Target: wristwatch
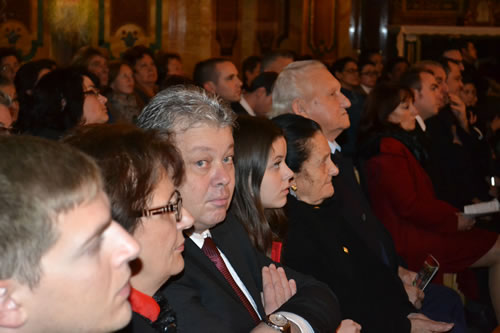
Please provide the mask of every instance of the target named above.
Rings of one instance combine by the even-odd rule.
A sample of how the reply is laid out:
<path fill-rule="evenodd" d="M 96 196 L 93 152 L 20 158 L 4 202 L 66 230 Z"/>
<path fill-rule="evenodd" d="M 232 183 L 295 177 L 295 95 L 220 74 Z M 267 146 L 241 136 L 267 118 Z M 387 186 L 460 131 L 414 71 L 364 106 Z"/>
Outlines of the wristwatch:
<path fill-rule="evenodd" d="M 287 318 L 281 314 L 271 314 L 266 317 L 265 322 L 267 325 L 276 330 L 281 332 L 290 333 L 291 331 L 291 327 L 289 322 Z"/>

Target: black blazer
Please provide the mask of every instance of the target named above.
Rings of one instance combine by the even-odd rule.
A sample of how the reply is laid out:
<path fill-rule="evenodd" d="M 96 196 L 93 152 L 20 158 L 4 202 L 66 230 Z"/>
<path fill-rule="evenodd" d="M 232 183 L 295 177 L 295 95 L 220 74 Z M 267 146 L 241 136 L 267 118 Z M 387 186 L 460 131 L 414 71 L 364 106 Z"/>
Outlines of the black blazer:
<path fill-rule="evenodd" d="M 249 115 L 245 108 L 244 109 L 240 102 L 233 102 L 232 104 L 231 102 L 231 107 L 234 112 L 238 115 Z"/>
<path fill-rule="evenodd" d="M 341 215 L 339 202 L 334 198 L 330 198 L 320 205 L 312 206 L 300 201 L 289 195 L 286 210 L 288 218 L 288 231 L 283 254 L 283 263 L 304 273 L 309 274 L 329 285 L 338 297 L 343 317 L 351 319 L 357 322 L 362 326 L 363 332 L 410 332 L 411 325 L 407 315 L 415 310 L 410 302 L 402 283 L 398 276 L 379 260 L 344 219 Z"/>
<path fill-rule="evenodd" d="M 355 175 L 352 159 L 344 156 L 339 152 L 331 155 L 332 161 L 336 164 L 339 169 L 339 175 L 333 177 L 332 181 L 335 192 L 334 196 L 339 203 L 341 213 L 345 221 L 350 224 L 351 228 L 356 231 L 358 235 L 377 256 L 396 273 L 401 261 L 396 251 L 393 240 L 389 232 L 373 213 L 370 205 Z"/>
<path fill-rule="evenodd" d="M 485 201 L 491 200 L 488 184 L 485 180 L 489 173 L 489 164 L 490 154 L 487 143 L 478 139 L 475 132 L 471 127 L 471 134 L 467 133 L 459 124 L 450 107 L 446 106 L 436 115 L 424 121 L 427 127 L 426 133 L 430 139 L 430 145 L 427 146 L 429 155 L 428 172 L 438 199 L 446 201 L 462 211 L 464 205 L 470 204 L 475 197 Z M 454 144 L 453 125 L 456 129 L 456 133 L 462 144 Z"/>
<path fill-rule="evenodd" d="M 178 332 L 203 332 L 207 333 L 234 332 L 248 332 L 256 326 L 253 320 L 233 290 L 215 266 L 193 241 L 186 239 L 184 255 L 185 261 L 185 269 L 183 273 L 175 278 L 170 279 L 165 287 L 164 292 L 177 315 Z M 265 314 L 261 300 L 262 282 L 261 270 L 263 266 L 267 266 L 273 262 L 253 247 L 247 234 L 242 225 L 229 215 L 225 221 L 210 230 L 215 243 L 226 256 L 257 304 L 259 314 L 264 318 Z M 294 313 L 305 318 L 317 333 L 324 332 L 334 332 L 340 323 L 341 315 L 336 297 L 326 285 L 310 277 L 305 276 L 292 270 L 286 268 L 287 278 L 293 278 L 297 281 L 298 292 L 278 310 Z"/>
<path fill-rule="evenodd" d="M 117 333 L 160 333 L 155 329 L 154 329 L 148 321 L 148 320 L 143 317 L 140 315 L 134 312 L 132 312 L 132 319 L 130 323 L 124 328 L 116 332 Z"/>

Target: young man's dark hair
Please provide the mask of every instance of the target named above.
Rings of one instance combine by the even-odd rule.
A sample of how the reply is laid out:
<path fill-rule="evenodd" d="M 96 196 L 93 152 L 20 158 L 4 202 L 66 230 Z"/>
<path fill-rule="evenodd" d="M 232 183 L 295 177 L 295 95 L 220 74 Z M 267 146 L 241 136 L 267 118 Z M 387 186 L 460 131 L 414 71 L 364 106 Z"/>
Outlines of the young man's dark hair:
<path fill-rule="evenodd" d="M 250 73 L 254 72 L 261 63 L 262 59 L 260 56 L 253 55 L 248 57 L 243 60 L 242 65 L 242 80 L 244 85 L 244 89 L 247 90 L 249 87 L 251 83 L 249 80 L 247 72 Z"/>
<path fill-rule="evenodd" d="M 253 92 L 259 88 L 264 87 L 266 91 L 267 96 L 268 95 L 272 93 L 272 89 L 276 80 L 278 76 L 278 74 L 274 72 L 264 72 L 260 74 L 252 81 L 252 83 L 250 87 L 249 86 L 248 92 Z"/>
<path fill-rule="evenodd" d="M 295 58 L 295 56 L 293 52 L 284 50 L 276 50 L 265 54 L 262 59 L 261 68 L 261 72 L 270 71 L 277 71 L 273 69 L 273 64 L 278 60 L 281 58 L 284 58 L 289 60 L 289 62 L 293 62 Z"/>
<path fill-rule="evenodd" d="M 111 332 L 124 327 L 131 318 L 131 309 L 128 303 L 130 271 L 129 262 L 137 256 L 139 249 L 138 245 L 125 230 L 112 220 L 109 201 L 104 191 L 102 178 L 98 167 L 91 158 L 78 150 L 57 142 L 28 136 L 0 136 L 0 272 L 0 332 Z"/>
<path fill-rule="evenodd" d="M 330 71 L 332 74 L 332 75 L 336 76 L 335 73 L 338 72 L 343 72 L 345 67 L 348 63 L 352 62 L 357 64 L 356 60 L 354 58 L 350 57 L 344 57 L 335 61 L 330 67 Z"/>
<path fill-rule="evenodd" d="M 202 61 L 198 62 L 195 66 L 193 75 L 193 79 L 196 85 L 203 87 L 204 83 L 209 82 L 207 81 L 217 82 L 218 78 L 218 73 L 216 69 L 217 64 L 229 61 L 223 58 L 212 58 Z"/>

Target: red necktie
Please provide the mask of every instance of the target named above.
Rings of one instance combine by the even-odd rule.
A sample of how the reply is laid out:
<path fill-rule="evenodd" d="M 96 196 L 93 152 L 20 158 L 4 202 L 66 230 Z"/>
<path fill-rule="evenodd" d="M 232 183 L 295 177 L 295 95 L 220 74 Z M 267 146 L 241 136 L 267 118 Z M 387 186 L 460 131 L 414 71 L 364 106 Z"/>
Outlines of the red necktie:
<path fill-rule="evenodd" d="M 245 307 L 252 317 L 256 323 L 260 323 L 260 318 L 250 303 L 248 299 L 241 290 L 236 283 L 232 277 L 219 252 L 211 237 L 206 237 L 202 249 L 205 254 L 211 260 L 233 289 L 242 302 Z"/>

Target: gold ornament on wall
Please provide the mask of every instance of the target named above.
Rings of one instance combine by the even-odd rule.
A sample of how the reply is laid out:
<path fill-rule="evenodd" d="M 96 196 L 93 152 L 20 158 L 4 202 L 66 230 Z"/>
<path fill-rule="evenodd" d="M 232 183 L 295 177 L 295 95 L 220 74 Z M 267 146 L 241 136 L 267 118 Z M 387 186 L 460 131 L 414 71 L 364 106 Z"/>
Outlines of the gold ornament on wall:
<path fill-rule="evenodd" d="M 96 19 L 89 20 L 95 10 L 95 1 L 89 0 L 50 0 L 48 7 L 48 19 L 52 34 L 58 35 L 59 38 L 70 40 L 78 40 L 87 44 L 90 41 L 92 34 L 95 30 L 96 23 Z"/>

